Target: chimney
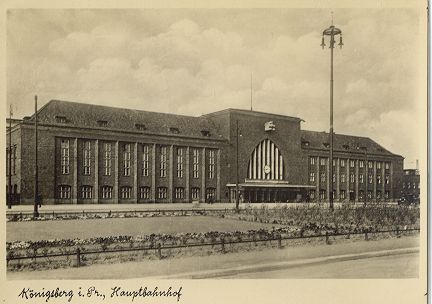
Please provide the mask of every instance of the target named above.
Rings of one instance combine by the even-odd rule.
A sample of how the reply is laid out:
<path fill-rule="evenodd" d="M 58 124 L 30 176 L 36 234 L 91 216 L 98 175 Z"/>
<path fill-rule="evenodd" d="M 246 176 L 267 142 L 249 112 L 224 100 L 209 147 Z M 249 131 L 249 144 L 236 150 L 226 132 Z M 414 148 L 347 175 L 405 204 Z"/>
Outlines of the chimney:
<path fill-rule="evenodd" d="M 420 160 L 416 159 L 416 173 L 418 176 L 419 172 L 419 161 Z"/>

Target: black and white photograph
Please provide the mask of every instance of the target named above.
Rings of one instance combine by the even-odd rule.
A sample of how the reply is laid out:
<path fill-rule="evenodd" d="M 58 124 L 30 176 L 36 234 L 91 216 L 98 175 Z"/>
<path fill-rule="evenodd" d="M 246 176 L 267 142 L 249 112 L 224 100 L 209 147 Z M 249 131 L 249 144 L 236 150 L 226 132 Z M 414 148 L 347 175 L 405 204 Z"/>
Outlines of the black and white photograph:
<path fill-rule="evenodd" d="M 252 7 L 142 7 L 138 8 L 66 7 L 4 7 L 4 159 L 5 281 L 16 288 L 7 295 L 10 303 L 148 303 L 191 303 L 197 301 L 200 283 L 234 289 L 237 284 L 268 287 L 273 290 L 301 282 L 302 286 L 337 285 L 376 282 L 391 294 L 379 303 L 425 303 L 426 296 L 427 128 L 427 70 L 426 1 L 402 2 L 389 8 L 372 1 L 370 7 L 347 7 L 338 2 L 333 6 L 286 7 L 282 6 Z M 292 303 L 280 295 L 258 296 L 270 303 Z M 218 304 L 226 297 L 206 295 L 201 301 Z M 407 282 L 405 296 L 399 297 L 404 289 L 384 284 Z M 237 293 L 230 299 L 237 303 L 252 303 Z M 118 282 L 105 288 L 96 286 L 100 280 Z M 369 303 L 375 296 L 364 293 L 363 303 Z M 122 282 L 141 282 L 132 286 Z M 342 301 L 336 297 L 328 304 Z"/>

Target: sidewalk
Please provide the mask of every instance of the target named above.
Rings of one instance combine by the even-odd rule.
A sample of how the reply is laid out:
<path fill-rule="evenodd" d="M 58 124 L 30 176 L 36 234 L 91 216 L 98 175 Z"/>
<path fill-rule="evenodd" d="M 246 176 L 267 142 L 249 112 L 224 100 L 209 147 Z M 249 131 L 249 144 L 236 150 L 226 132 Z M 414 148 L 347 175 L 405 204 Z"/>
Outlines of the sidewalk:
<path fill-rule="evenodd" d="M 212 204 L 202 203 L 197 204 L 193 203 L 149 203 L 147 204 L 88 204 L 66 205 L 43 205 L 39 210 L 40 213 L 59 212 L 70 212 L 91 211 L 125 211 L 158 210 L 162 210 L 173 209 L 177 210 L 186 209 L 197 209 L 201 210 L 210 209 L 230 209 L 235 208 L 235 204 L 231 203 L 216 203 Z M 29 205 L 18 205 L 6 210 L 7 213 L 26 212 L 33 212 L 33 206 Z M 244 203 L 239 208 L 245 208 Z"/>
<path fill-rule="evenodd" d="M 329 245 L 323 245 L 292 247 L 287 247 L 283 249 L 267 249 L 260 251 L 241 252 L 216 255 L 178 258 L 163 260 L 147 260 L 114 264 L 91 265 L 86 267 L 27 272 L 7 272 L 7 278 L 12 280 L 19 279 L 114 279 L 147 278 L 157 279 L 165 278 L 208 278 L 225 272 L 229 274 L 241 271 L 256 271 L 261 267 L 268 269 L 272 267 L 300 267 L 311 264 L 328 263 L 334 261 L 367 258 L 380 256 L 411 253 L 418 252 L 419 242 L 419 235 L 373 241 L 362 241 Z"/>
<path fill-rule="evenodd" d="M 156 280 L 165 279 L 200 279 L 223 278 L 229 278 L 236 277 L 253 273 L 258 273 L 278 271 L 290 271 L 292 268 L 307 267 L 326 264 L 358 260 L 393 256 L 400 255 L 414 254 L 419 252 L 419 247 L 412 247 L 410 248 L 405 248 L 386 250 L 349 254 L 338 255 L 334 256 L 303 259 L 297 259 L 288 261 L 253 265 L 240 266 L 227 269 L 219 269 L 177 274 L 165 276 L 159 276 L 147 278 Z"/>

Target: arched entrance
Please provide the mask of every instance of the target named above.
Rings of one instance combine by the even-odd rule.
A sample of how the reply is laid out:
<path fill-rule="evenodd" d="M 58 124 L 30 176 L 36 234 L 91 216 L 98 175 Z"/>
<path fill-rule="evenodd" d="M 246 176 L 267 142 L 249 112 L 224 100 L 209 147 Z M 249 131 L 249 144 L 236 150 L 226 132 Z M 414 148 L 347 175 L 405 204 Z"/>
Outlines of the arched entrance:
<path fill-rule="evenodd" d="M 269 139 L 265 139 L 259 143 L 253 151 L 250 157 L 248 165 L 248 179 L 255 180 L 284 180 L 284 160 L 282 155 L 278 147 Z"/>
<path fill-rule="evenodd" d="M 305 201 L 307 196 L 307 190 L 314 186 L 304 185 L 296 185 L 289 183 L 286 179 L 287 175 L 284 157 L 276 144 L 269 139 L 264 139 L 255 147 L 250 156 L 248 163 L 247 178 L 239 184 L 239 197 L 241 202 L 288 202 Z M 230 199 L 232 203 L 236 201 L 236 184 L 227 184 L 230 189 Z"/>

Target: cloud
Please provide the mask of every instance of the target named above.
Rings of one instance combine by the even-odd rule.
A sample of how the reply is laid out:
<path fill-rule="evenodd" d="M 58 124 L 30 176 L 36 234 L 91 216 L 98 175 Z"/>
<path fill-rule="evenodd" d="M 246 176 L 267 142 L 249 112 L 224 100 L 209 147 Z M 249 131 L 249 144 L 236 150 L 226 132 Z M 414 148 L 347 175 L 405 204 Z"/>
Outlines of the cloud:
<path fill-rule="evenodd" d="M 282 12 L 278 10 L 217 10 L 201 11 L 197 14 L 189 10 L 125 11 L 118 10 L 98 11 L 14 11 L 8 18 L 8 100 L 18 105 L 17 115 L 30 115 L 32 96 L 37 92 L 43 101 L 59 98 L 148 110 L 197 115 L 226 108 L 250 108 L 250 78 L 253 74 L 253 109 L 299 117 L 306 120 L 305 129 L 328 130 L 330 53 L 328 48 L 320 49 L 321 29 L 313 28 L 328 21 L 315 19 L 312 23 L 289 10 Z M 413 50 L 421 44 L 418 29 L 418 16 L 410 10 L 345 10 L 340 13 L 345 45 L 343 49 L 334 49 L 334 94 L 335 128 L 338 133 L 354 134 L 370 136 L 392 151 L 415 157 L 417 147 L 412 138 L 420 114 L 418 86 L 421 75 L 417 60 L 413 60 Z M 319 11 L 309 10 L 301 12 L 320 17 Z M 403 138 L 409 146 L 400 143 Z"/>

